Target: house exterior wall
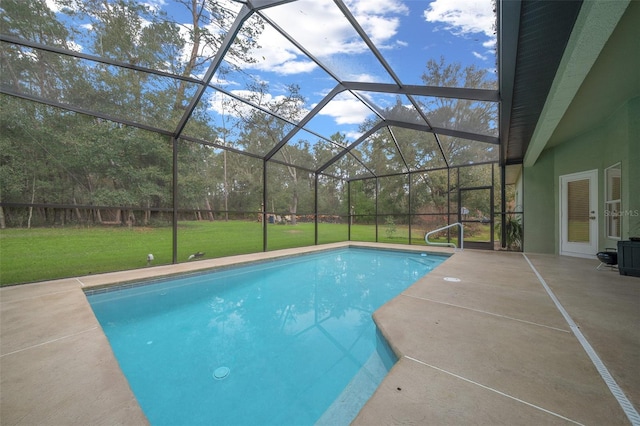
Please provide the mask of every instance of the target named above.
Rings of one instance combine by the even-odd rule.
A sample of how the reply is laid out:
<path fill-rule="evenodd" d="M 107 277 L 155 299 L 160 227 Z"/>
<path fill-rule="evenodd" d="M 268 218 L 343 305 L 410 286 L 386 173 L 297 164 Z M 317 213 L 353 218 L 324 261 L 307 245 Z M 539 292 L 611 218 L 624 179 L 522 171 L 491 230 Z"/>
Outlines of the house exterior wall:
<path fill-rule="evenodd" d="M 623 220 L 622 233 L 623 239 L 628 239 L 630 231 L 640 220 L 635 214 L 640 212 L 640 118 L 640 97 L 635 97 L 626 102 L 606 120 L 580 136 L 544 151 L 533 166 L 524 168 L 524 251 L 529 252 L 551 253 L 559 254 L 559 180 L 560 176 L 594 169 L 598 170 L 598 193 L 599 249 L 616 246 L 617 241 L 605 238 L 604 169 L 620 162 L 622 174 L 622 202 Z"/>
<path fill-rule="evenodd" d="M 554 213 L 556 206 L 554 195 L 555 191 L 554 170 L 555 157 L 549 152 L 543 152 L 533 167 L 524 168 L 523 172 L 524 188 L 523 216 L 524 244 L 523 250 L 527 252 L 554 253 L 556 229 L 554 218 Z"/>

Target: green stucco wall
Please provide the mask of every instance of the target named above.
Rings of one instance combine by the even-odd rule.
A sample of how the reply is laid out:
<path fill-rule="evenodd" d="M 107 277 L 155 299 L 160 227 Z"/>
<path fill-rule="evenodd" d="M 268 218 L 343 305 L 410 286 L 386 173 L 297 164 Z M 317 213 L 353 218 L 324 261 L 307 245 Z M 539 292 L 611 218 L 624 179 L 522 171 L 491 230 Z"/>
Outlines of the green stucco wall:
<path fill-rule="evenodd" d="M 524 248 L 525 252 L 558 253 L 559 241 L 559 177 L 568 174 L 597 169 L 598 173 L 599 211 L 599 246 L 601 250 L 607 247 L 616 247 L 616 241 L 605 239 L 604 220 L 604 169 L 620 162 L 622 171 L 622 210 L 627 214 L 623 221 L 623 238 L 628 238 L 630 226 L 640 221 L 640 217 L 635 216 L 636 209 L 640 213 L 640 118 L 640 97 L 631 99 L 619 108 L 606 120 L 582 135 L 543 152 L 533 166 L 524 169 Z"/>
<path fill-rule="evenodd" d="M 554 163 L 554 157 L 551 152 L 547 151 L 542 153 L 535 165 L 523 170 L 524 214 L 523 220 L 524 228 L 524 252 L 554 253 L 555 223 L 555 211 L 556 207 L 555 196 Z"/>

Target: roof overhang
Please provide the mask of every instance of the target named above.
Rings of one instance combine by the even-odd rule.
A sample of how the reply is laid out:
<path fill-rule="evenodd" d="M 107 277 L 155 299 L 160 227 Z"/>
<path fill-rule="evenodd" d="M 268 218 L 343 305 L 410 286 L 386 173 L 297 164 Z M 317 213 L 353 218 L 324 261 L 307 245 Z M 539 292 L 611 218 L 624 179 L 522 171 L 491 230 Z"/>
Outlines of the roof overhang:
<path fill-rule="evenodd" d="M 560 1 L 530 0 L 515 1 L 501 0 L 499 22 L 499 53 L 501 108 L 500 124 L 502 148 L 501 153 L 502 164 L 522 163 L 524 157 L 543 108 L 582 4 L 582 0 Z"/>
<path fill-rule="evenodd" d="M 564 1 L 527 0 L 518 1 L 501 0 L 500 5 L 500 50 L 499 54 L 501 106 L 500 114 L 501 162 L 505 165 L 523 163 L 527 167 L 534 164 L 548 144 L 587 76 L 631 1 L 601 2 L 576 0 Z"/>
<path fill-rule="evenodd" d="M 575 24 L 549 93 L 536 126 L 524 158 L 524 167 L 529 167 L 535 164 L 570 105 L 588 74 L 625 11 L 629 3 L 629 0 L 613 2 L 584 2 Z"/>

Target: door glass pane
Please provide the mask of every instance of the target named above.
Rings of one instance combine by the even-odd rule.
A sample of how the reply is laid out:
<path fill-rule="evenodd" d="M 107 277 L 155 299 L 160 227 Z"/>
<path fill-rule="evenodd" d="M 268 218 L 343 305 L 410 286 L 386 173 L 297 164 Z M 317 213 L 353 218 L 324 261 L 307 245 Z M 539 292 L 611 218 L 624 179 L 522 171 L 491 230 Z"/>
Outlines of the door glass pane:
<path fill-rule="evenodd" d="M 612 176 L 611 175 L 609 184 L 610 186 L 610 196 L 611 200 L 621 199 L 620 191 L 621 187 L 620 181 L 621 183 L 621 179 L 619 175 L 617 176 Z M 618 169 L 617 171 L 618 175 L 620 172 Z"/>
<path fill-rule="evenodd" d="M 474 221 L 483 223 L 487 223 L 490 221 L 491 211 L 491 200 L 490 189 L 477 189 L 472 190 L 461 190 L 461 206 L 460 210 L 462 221 Z"/>
<path fill-rule="evenodd" d="M 607 230 L 607 238 L 621 238 L 621 228 L 620 213 L 621 206 L 620 202 L 612 202 L 607 204 Z"/>
<path fill-rule="evenodd" d="M 607 238 L 620 239 L 621 235 L 621 225 L 620 214 L 622 206 L 621 205 L 621 170 L 619 164 L 605 170 L 606 181 L 605 194 L 605 212 L 606 234 Z"/>
<path fill-rule="evenodd" d="M 461 201 L 460 213 L 462 221 L 464 225 L 464 242 L 490 242 L 492 226 L 491 219 L 491 189 L 474 189 L 472 190 L 466 189 L 460 191 Z"/>
<path fill-rule="evenodd" d="M 465 243 L 470 242 L 477 242 L 490 243 L 491 239 L 491 233 L 492 227 L 490 223 L 474 222 L 466 222 L 463 224 L 464 228 L 464 239 Z"/>
<path fill-rule="evenodd" d="M 589 226 L 589 179 L 568 182 L 568 241 L 573 242 L 590 243 Z"/>

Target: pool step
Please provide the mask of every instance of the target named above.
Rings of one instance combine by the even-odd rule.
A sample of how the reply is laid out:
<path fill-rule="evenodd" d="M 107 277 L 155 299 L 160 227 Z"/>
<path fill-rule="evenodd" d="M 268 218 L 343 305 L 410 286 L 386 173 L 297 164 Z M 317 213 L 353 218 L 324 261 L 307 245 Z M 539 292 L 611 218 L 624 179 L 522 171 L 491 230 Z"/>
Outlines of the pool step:
<path fill-rule="evenodd" d="M 371 397 L 379 385 L 378 378 L 383 377 L 387 374 L 387 370 L 382 359 L 376 350 L 332 404 L 323 414 L 315 425 L 324 425 L 331 426 L 348 425 L 353 420 L 369 398 Z"/>

